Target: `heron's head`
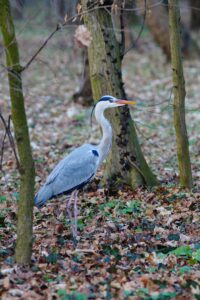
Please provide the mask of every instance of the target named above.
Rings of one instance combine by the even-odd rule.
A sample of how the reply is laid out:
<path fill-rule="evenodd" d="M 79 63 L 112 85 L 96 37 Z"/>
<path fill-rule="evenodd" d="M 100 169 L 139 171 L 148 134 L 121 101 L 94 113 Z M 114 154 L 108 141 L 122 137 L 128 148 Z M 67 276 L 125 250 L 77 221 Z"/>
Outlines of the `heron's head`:
<path fill-rule="evenodd" d="M 108 95 L 103 95 L 99 100 L 93 107 L 91 114 L 91 127 L 92 125 L 92 117 L 94 109 L 95 111 L 95 115 L 97 119 L 98 117 L 98 116 L 102 115 L 104 111 L 108 108 L 112 108 L 122 106 L 123 106 L 128 104 L 133 105 L 137 103 L 134 101 L 125 100 L 116 98 L 112 96 Z"/>
<path fill-rule="evenodd" d="M 108 95 L 104 95 L 104 97 L 103 95 L 97 103 L 99 107 L 99 103 L 102 107 L 103 106 L 104 109 L 109 108 L 123 106 L 128 104 L 129 105 L 133 105 L 137 103 L 134 101 L 125 100 L 116 98 L 112 96 Z"/>

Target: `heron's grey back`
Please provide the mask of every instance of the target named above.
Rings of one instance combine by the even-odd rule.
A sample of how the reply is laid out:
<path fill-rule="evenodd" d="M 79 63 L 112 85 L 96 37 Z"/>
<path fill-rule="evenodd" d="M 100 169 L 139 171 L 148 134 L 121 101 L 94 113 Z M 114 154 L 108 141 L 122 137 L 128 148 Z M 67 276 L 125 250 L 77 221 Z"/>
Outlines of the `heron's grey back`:
<path fill-rule="evenodd" d="M 43 187 L 39 191 L 35 198 L 35 205 L 39 207 L 43 205 L 47 200 L 55 196 L 63 193 L 67 193 L 67 192 L 77 188 L 83 184 L 88 182 L 95 174 L 98 166 L 99 156 L 93 153 L 94 149 L 96 152 L 96 147 L 89 144 L 85 144 L 80 147 L 71 152 L 71 153 L 60 161 L 53 170 L 48 177 Z"/>

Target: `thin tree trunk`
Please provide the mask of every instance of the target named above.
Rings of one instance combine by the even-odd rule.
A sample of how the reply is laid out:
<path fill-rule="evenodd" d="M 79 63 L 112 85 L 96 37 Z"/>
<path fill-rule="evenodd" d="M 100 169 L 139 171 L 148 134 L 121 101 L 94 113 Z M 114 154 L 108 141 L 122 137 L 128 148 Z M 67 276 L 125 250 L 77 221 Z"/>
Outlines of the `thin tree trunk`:
<path fill-rule="evenodd" d="M 185 85 L 183 69 L 181 54 L 181 48 L 180 25 L 180 13 L 179 4 L 178 0 L 169 0 L 169 30 L 170 36 L 171 56 L 171 60 L 173 76 L 174 94 L 174 124 L 176 133 L 177 151 L 179 169 L 180 177 L 180 183 L 181 187 L 192 188 L 192 177 L 189 150 L 187 131 L 185 119 Z"/>
<path fill-rule="evenodd" d="M 34 187 L 34 178 L 35 174 L 29 138 L 29 135 L 26 117 L 24 105 L 24 101 L 22 88 L 21 71 L 17 41 L 16 40 L 14 26 L 11 14 L 9 0 L 0 0 L 0 25 L 2 32 L 6 56 L 6 62 L 8 70 L 8 77 L 10 89 L 11 109 L 12 118 L 17 146 L 20 160 L 20 197 L 18 209 L 17 235 L 16 256 L 16 262 L 20 264 L 29 264 L 31 260 L 32 246 L 32 217 L 33 209 Z"/>
<path fill-rule="evenodd" d="M 121 71 L 121 64 L 122 54 L 114 33 L 112 21 L 110 13 L 98 4 L 94 4 L 94 9 L 84 15 L 84 22 L 88 29 L 92 35 L 92 41 L 88 49 L 92 90 L 94 99 L 98 100 L 102 95 L 109 94 L 119 98 L 123 98 L 126 97 L 124 92 Z M 107 116 L 112 123 L 113 133 L 113 141 L 112 150 L 107 160 L 106 169 L 104 177 L 107 183 L 109 188 L 116 183 L 125 183 L 134 188 L 144 184 L 151 186 L 155 185 L 157 181 L 146 162 L 140 148 L 134 124 L 131 118 L 128 106 L 123 108 L 107 111 Z M 83 11 L 86 12 L 88 8 L 90 1 L 86 0 L 82 0 Z M 105 6 L 108 3 L 104 1 Z"/>
<path fill-rule="evenodd" d="M 190 0 L 191 12 L 191 27 L 192 29 L 197 30 L 200 28 L 200 1 L 198 0 Z"/>

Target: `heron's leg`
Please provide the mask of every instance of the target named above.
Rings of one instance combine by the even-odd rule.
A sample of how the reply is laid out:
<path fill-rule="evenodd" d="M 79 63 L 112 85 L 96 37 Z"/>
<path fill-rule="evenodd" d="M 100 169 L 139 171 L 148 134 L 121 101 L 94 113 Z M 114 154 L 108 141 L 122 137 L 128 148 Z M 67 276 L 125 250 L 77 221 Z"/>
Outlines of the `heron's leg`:
<path fill-rule="evenodd" d="M 76 190 L 72 192 L 69 201 L 68 199 L 67 207 L 68 215 L 70 220 L 72 233 L 74 239 L 76 239 L 77 235 L 77 222 L 78 214 L 77 203 L 77 199 L 78 191 Z M 72 210 L 72 202 L 74 202 L 74 212 L 73 210 L 74 215 L 73 217 Z"/>
<path fill-rule="evenodd" d="M 74 198 L 74 192 L 72 192 L 69 199 L 68 198 L 67 205 L 67 210 L 71 226 L 72 234 L 74 238 L 75 233 L 74 230 L 74 222 L 71 209 L 71 205 Z"/>
<path fill-rule="evenodd" d="M 78 199 L 78 191 L 77 189 L 74 193 L 74 224 L 75 238 L 77 237 L 77 231 L 78 215 L 78 209 L 77 205 Z"/>
<path fill-rule="evenodd" d="M 68 194 L 67 201 L 67 211 L 70 207 L 73 199 L 73 191 L 69 196 Z"/>

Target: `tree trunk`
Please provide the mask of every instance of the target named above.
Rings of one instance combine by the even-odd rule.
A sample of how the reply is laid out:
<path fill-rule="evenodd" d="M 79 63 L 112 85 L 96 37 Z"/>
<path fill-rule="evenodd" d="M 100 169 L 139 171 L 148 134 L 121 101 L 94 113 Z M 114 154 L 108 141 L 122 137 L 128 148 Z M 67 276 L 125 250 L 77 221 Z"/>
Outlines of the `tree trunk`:
<path fill-rule="evenodd" d="M 119 98 L 125 98 L 125 93 L 123 87 L 121 72 L 121 63 L 122 55 L 120 52 L 120 47 L 117 41 L 114 33 L 112 21 L 110 13 L 98 4 L 93 4 L 94 8 L 87 13 L 84 13 L 84 22 L 88 29 L 92 35 L 92 41 L 88 49 L 92 90 L 94 99 L 98 100 L 102 95 L 109 94 Z M 107 160 L 106 169 L 104 177 L 107 183 L 109 188 L 114 184 L 125 183 L 129 185 L 133 188 L 146 184 L 150 186 L 156 185 L 157 181 L 147 164 L 141 151 L 133 121 L 132 121 L 128 107 L 125 107 L 108 111 L 106 114 L 112 124 L 113 132 L 113 141 L 112 150 Z M 82 0 L 82 6 L 83 12 L 86 12 L 90 1 L 86 0 Z M 104 5 L 109 4 L 104 1 Z"/>
<path fill-rule="evenodd" d="M 10 91 L 12 120 L 13 122 L 15 135 L 20 161 L 20 197 L 18 209 L 17 235 L 16 256 L 16 262 L 20 264 L 29 264 L 31 260 L 32 246 L 32 219 L 33 209 L 34 187 L 34 178 L 35 174 L 29 138 L 29 135 L 26 117 L 24 105 L 24 101 L 22 87 L 21 72 L 21 68 L 19 60 L 18 46 L 16 40 L 14 26 L 11 14 L 9 0 L 0 0 L 0 25 L 3 37 L 3 43 L 5 48 L 7 69 L 8 69 L 8 76 Z"/>
<path fill-rule="evenodd" d="M 161 3 L 159 4 L 157 0 L 146 0 L 147 5 L 146 10 L 146 17 L 145 21 L 149 28 L 154 39 L 159 45 L 168 59 L 170 59 L 170 49 L 169 38 L 168 21 L 168 17 L 166 7 Z M 144 5 L 144 0 L 138 0 L 136 1 L 137 7 L 138 9 L 144 13 L 145 6 Z"/>
<path fill-rule="evenodd" d="M 81 87 L 78 92 L 74 93 L 73 98 L 75 103 L 78 103 L 84 106 L 90 106 L 93 104 L 92 91 L 90 79 L 89 68 L 88 52 L 84 48 L 83 52 L 84 64 L 84 69 L 83 76 L 81 84 Z"/>
<path fill-rule="evenodd" d="M 169 30 L 170 36 L 171 56 L 171 60 L 173 76 L 174 94 L 174 124 L 176 133 L 177 151 L 179 169 L 180 177 L 180 183 L 181 187 L 192 188 L 192 177 L 190 160 L 189 151 L 187 132 L 185 118 L 185 85 L 183 69 L 182 61 L 181 56 L 181 48 L 180 25 L 180 15 L 179 4 L 178 0 L 169 0 Z"/>
<path fill-rule="evenodd" d="M 146 0 L 147 5 L 146 8 L 146 17 L 145 21 L 149 28 L 154 39 L 159 45 L 163 51 L 169 61 L 170 59 L 170 49 L 169 36 L 168 15 L 167 6 L 160 3 L 156 0 Z M 185 57 L 194 58 L 198 58 L 200 54 L 200 50 L 198 45 L 195 40 L 191 37 L 189 29 L 189 19 L 188 14 L 185 14 L 185 8 L 187 8 L 187 4 L 185 1 L 181 1 L 181 6 L 183 9 L 184 22 L 180 25 L 181 27 L 181 52 Z M 137 8 L 144 13 L 145 6 L 144 5 L 145 2 L 142 0 L 136 0 Z"/>
<path fill-rule="evenodd" d="M 191 12 L 191 28 L 195 30 L 199 29 L 200 27 L 200 1 L 198 0 L 190 0 Z"/>
<path fill-rule="evenodd" d="M 81 88 L 77 91 L 79 92 L 74 93 L 73 98 L 75 103 L 78 103 L 84 106 L 89 106 L 93 104 L 92 90 L 91 85 L 90 79 L 89 68 L 88 53 L 86 54 L 84 49 L 83 53 L 85 62 L 84 66 L 84 70 L 83 79 L 81 83 Z M 126 53 L 126 49 L 131 49 L 135 46 L 134 42 L 135 42 L 133 33 L 132 26 L 134 22 L 137 22 L 138 17 L 135 13 L 134 8 L 135 10 L 135 3 L 131 0 L 127 0 L 129 1 L 125 1 L 125 9 L 123 9 L 124 21 L 124 26 L 125 50 Z M 120 19 L 119 14 L 116 15 L 118 16 L 113 16 L 114 21 L 116 19 L 119 26 L 119 28 L 115 29 L 115 31 L 119 34 L 121 39 L 120 29 Z"/>

